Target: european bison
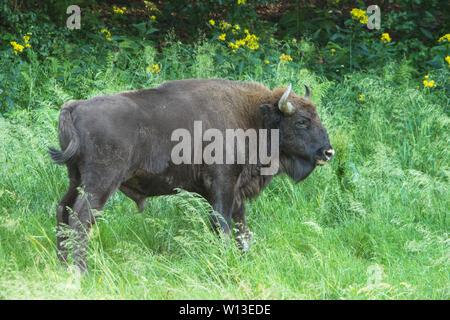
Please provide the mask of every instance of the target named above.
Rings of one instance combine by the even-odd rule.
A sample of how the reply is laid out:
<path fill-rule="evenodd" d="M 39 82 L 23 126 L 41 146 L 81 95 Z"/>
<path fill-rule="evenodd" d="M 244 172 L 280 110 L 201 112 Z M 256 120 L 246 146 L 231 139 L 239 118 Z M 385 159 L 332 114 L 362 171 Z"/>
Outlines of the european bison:
<path fill-rule="evenodd" d="M 323 165 L 332 158 L 334 151 L 330 144 L 328 135 L 320 121 L 314 105 L 309 99 L 311 90 L 306 86 L 306 96 L 300 97 L 291 92 L 291 86 L 271 90 L 259 83 L 239 82 L 220 79 L 188 79 L 168 82 L 154 89 L 131 91 L 95 97 L 87 100 L 69 101 L 63 105 L 59 118 L 59 140 L 62 151 L 49 147 L 50 156 L 57 164 L 66 164 L 70 181 L 68 190 L 57 207 L 58 230 L 66 224 L 74 231 L 73 257 L 75 265 L 82 270 L 86 270 L 86 248 L 89 228 L 95 221 L 92 210 L 101 210 L 110 196 L 118 189 L 137 203 L 140 212 L 144 209 L 146 197 L 173 194 L 176 187 L 201 194 L 220 215 L 212 214 L 211 219 L 216 230 L 230 237 L 233 218 L 237 231 L 236 239 L 243 249 L 247 249 L 251 234 L 246 225 L 245 200 L 257 197 L 274 175 L 284 172 L 297 183 L 307 177 L 317 165 Z M 276 145 L 278 157 L 271 158 L 271 163 L 247 161 L 254 145 L 249 144 L 233 153 L 245 152 L 246 162 L 229 164 L 218 161 L 214 163 L 194 162 L 173 163 L 173 149 L 177 144 L 172 135 L 178 128 L 195 135 L 195 123 L 201 123 L 204 129 L 214 129 L 223 132 L 230 129 L 241 129 L 247 132 L 269 130 L 269 138 L 276 133 L 280 140 L 258 139 L 256 149 L 270 150 Z M 67 262 L 68 249 L 61 243 L 68 237 L 58 232 L 57 240 L 58 258 L 63 262 Z M 270 166 L 275 167 L 276 171 L 269 175 L 261 174 L 263 169 Z M 200 145 L 200 153 L 206 144 L 203 140 Z M 192 147 L 194 158 L 198 145 Z M 80 195 L 77 190 L 78 186 L 84 190 Z M 212 154 L 218 155 L 220 150 L 216 149 Z M 188 159 L 192 153 L 188 150 Z M 230 150 L 223 146 L 225 152 Z"/>

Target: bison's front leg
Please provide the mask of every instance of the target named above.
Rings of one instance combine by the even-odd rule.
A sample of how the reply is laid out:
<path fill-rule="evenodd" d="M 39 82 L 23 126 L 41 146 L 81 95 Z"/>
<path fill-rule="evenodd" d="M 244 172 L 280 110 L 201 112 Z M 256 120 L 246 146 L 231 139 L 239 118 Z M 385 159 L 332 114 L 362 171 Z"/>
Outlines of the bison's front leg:
<path fill-rule="evenodd" d="M 235 207 L 233 211 L 233 219 L 237 228 L 237 232 L 235 238 L 240 248 L 245 251 L 249 249 L 251 242 L 252 237 L 252 233 L 248 230 L 246 222 L 246 209 L 244 201 L 238 200 L 236 203 Z"/>
<path fill-rule="evenodd" d="M 232 224 L 232 215 L 234 203 L 234 188 L 230 187 L 228 189 L 226 184 L 217 184 L 209 191 L 208 202 L 211 204 L 214 211 L 211 215 L 211 220 L 214 230 L 219 234 L 221 230 L 228 238 L 231 236 Z"/>

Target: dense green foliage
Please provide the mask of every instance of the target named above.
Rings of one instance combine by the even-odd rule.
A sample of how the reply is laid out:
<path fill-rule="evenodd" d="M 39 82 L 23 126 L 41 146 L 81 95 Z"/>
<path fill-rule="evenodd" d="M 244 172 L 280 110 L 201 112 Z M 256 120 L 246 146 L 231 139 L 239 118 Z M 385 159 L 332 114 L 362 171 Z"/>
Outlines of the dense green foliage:
<path fill-rule="evenodd" d="M 78 84 L 80 79 L 92 79 L 109 66 L 129 72 L 134 88 L 143 87 L 139 73 L 143 68 L 157 64 L 165 80 L 185 77 L 184 68 L 188 68 L 192 56 L 197 54 L 196 48 L 207 43 L 220 49 L 206 51 L 211 57 L 201 53 L 197 58 L 217 66 L 216 74 L 221 77 L 232 78 L 257 75 L 263 79 L 270 79 L 273 71 L 282 60 L 282 53 L 290 57 L 289 66 L 297 69 L 307 68 L 330 79 L 341 81 L 347 72 L 366 70 L 381 73 L 389 62 L 401 63 L 408 78 L 401 72 L 392 79 L 397 86 L 414 79 L 417 85 L 422 86 L 423 75 L 441 72 L 450 66 L 450 38 L 448 21 L 449 7 L 446 1 L 405 0 L 400 2 L 380 1 L 381 29 L 369 30 L 365 23 L 371 14 L 365 13 L 366 6 L 354 1 L 309 1 L 300 6 L 288 1 L 246 1 L 240 4 L 234 0 L 206 0 L 187 5 L 182 1 L 161 1 L 156 4 L 146 1 L 133 1 L 112 6 L 116 2 L 84 0 L 80 2 L 81 12 L 81 30 L 69 30 L 66 26 L 68 1 L 48 1 L 36 6 L 36 1 L 11 1 L 1 0 L 0 5 L 0 25 L 2 42 L 0 46 L 0 112 L 4 113 L 16 108 L 34 109 L 40 106 L 39 95 L 22 94 L 32 88 L 49 88 L 43 81 L 49 80 L 42 73 L 51 75 L 55 85 L 75 98 L 84 98 L 82 85 Z M 40 64 L 40 74 L 34 79 L 29 78 L 29 68 Z M 435 80 L 434 84 L 449 92 L 450 88 L 446 82 Z M 176 58 L 170 55 L 174 46 L 183 48 Z M 80 81 L 90 86 L 98 84 Z M 138 57 L 140 64 L 135 64 Z M 182 61 L 184 66 L 177 66 Z"/>
<path fill-rule="evenodd" d="M 335 8 L 343 11 L 340 21 L 317 7 L 310 16 L 325 26 L 314 33 L 314 19 L 291 20 L 305 8 L 292 7 L 276 24 L 260 20 L 248 1 L 245 8 L 234 2 L 209 0 L 205 8 L 182 8 L 196 12 L 194 27 L 200 34 L 191 39 L 176 29 L 160 30 L 171 23 L 183 29 L 184 20 L 170 19 L 167 7 L 148 7 L 143 15 L 131 15 L 132 5 L 123 14 L 111 12 L 113 1 L 108 9 L 110 20 L 102 20 L 104 11 L 94 11 L 84 16 L 81 30 L 67 30 L 59 12 L 66 9 L 58 0 L 52 6 L 28 9 L 17 15 L 11 1 L 1 1 L 2 39 L 0 47 L 0 131 L 0 298 L 129 298 L 174 299 L 178 298 L 337 299 L 446 299 L 450 298 L 449 201 L 449 85 L 448 40 L 437 41 L 449 31 L 443 29 L 439 8 L 444 7 L 441 1 L 401 1 L 400 9 L 388 14 L 390 22 L 374 33 L 352 18 L 350 10 L 358 7 L 341 0 L 344 10 L 333 0 Z M 59 106 L 70 99 L 83 99 L 124 90 L 155 87 L 167 80 L 193 77 L 218 77 L 261 82 L 272 88 L 292 82 L 294 91 L 302 94 L 304 82 L 312 87 L 312 98 L 337 154 L 329 165 L 317 168 L 308 179 L 296 185 L 284 176 L 277 177 L 256 201 L 248 204 L 248 225 L 255 234 L 254 246 L 245 254 L 218 239 L 208 225 L 208 204 L 193 194 L 183 192 L 175 196 L 148 199 L 145 211 L 139 215 L 134 203 L 118 191 L 108 202 L 91 235 L 88 260 L 92 272 L 82 279 L 57 264 L 55 241 L 55 208 L 68 184 L 66 169 L 51 163 L 46 150 L 48 145 L 57 145 L 57 122 Z M 414 15 L 427 16 L 428 11 L 436 20 L 425 28 Z M 220 17 L 210 15 L 210 7 L 219 8 L 222 4 L 230 6 Z M 392 41 L 380 41 L 381 33 L 389 33 Z M 220 19 L 229 22 L 230 27 L 222 29 Z M 11 40 L 23 45 L 24 49 L 10 45 Z M 332 21 L 334 26 L 327 30 L 326 20 Z M 402 28 L 394 22 L 406 20 Z M 413 10 L 409 7 L 422 6 L 423 10 Z"/>

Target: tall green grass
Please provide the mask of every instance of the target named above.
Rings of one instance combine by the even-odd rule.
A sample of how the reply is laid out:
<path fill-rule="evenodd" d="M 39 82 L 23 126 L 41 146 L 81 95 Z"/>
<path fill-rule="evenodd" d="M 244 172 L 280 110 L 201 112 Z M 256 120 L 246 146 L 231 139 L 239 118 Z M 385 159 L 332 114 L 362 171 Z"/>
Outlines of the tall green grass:
<path fill-rule="evenodd" d="M 215 66 L 208 56 L 216 50 L 211 45 L 201 46 L 191 60 L 186 60 L 181 47 L 175 43 L 163 54 L 170 68 L 157 75 L 145 71 L 146 66 L 156 62 L 154 49 L 147 48 L 140 56 L 128 60 L 126 68 L 119 65 L 125 58 L 114 52 L 109 53 L 102 68 L 89 68 L 81 76 L 65 68 L 72 62 L 55 60 L 46 66 L 36 63 L 27 70 L 28 91 L 24 100 L 41 107 L 30 110 L 25 104 L 0 121 L 0 298 L 176 299 L 407 299 L 449 299 L 450 293 L 449 214 L 449 137 L 448 98 L 442 89 L 416 89 L 415 85 L 393 83 L 399 68 L 387 66 L 384 74 L 358 73 L 349 75 L 340 83 L 330 82 L 303 69 L 299 71 L 284 65 L 273 66 L 273 74 L 263 74 L 256 68 L 253 74 L 242 74 L 235 79 L 260 81 L 271 87 L 292 82 L 296 92 L 303 93 L 303 83 L 309 83 L 313 89 L 312 97 L 337 153 L 330 165 L 317 168 L 309 178 L 295 186 L 286 176 L 278 176 L 255 202 L 248 204 L 248 224 L 254 235 L 253 247 L 244 255 L 232 245 L 221 242 L 209 228 L 208 206 L 201 198 L 186 192 L 171 196 L 148 199 L 145 211 L 139 215 L 134 203 L 118 191 L 108 202 L 90 237 L 88 258 L 90 273 L 83 278 L 59 266 L 56 257 L 55 234 L 55 209 L 68 184 L 65 168 L 52 164 L 46 152 L 47 146 L 57 144 L 58 106 L 69 99 L 89 98 L 98 94 L 158 85 L 168 79 L 196 77 L 224 77 L 227 66 Z M 365 94 L 364 101 L 358 101 L 359 94 Z"/>

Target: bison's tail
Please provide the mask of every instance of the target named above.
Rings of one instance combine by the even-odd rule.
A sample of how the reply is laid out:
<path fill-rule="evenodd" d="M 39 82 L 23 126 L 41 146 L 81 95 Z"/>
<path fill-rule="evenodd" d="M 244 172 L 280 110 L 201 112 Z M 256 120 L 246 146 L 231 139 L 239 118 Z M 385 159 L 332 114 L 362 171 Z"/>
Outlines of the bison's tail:
<path fill-rule="evenodd" d="M 50 156 L 55 163 L 59 164 L 63 164 L 67 163 L 75 157 L 78 153 L 79 148 L 80 144 L 80 138 L 78 132 L 74 126 L 72 117 L 71 113 L 75 106 L 72 100 L 63 105 L 61 112 L 60 112 L 58 125 L 60 145 L 63 150 L 61 151 L 55 148 L 49 147 L 48 149 Z"/>

